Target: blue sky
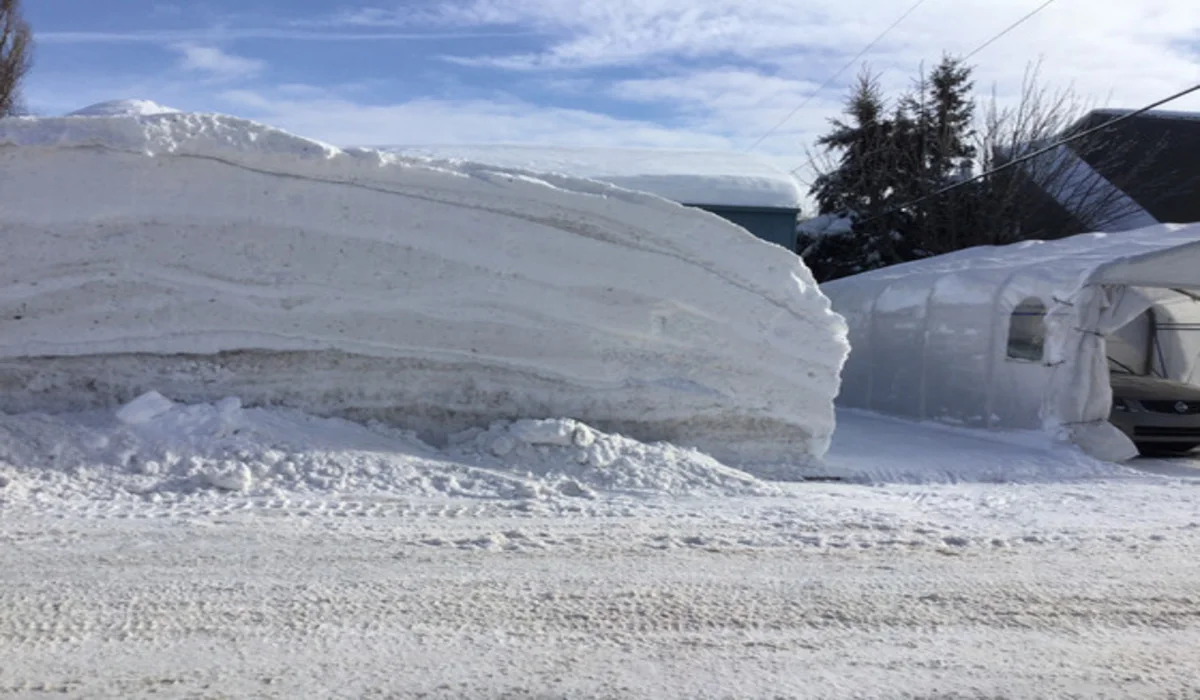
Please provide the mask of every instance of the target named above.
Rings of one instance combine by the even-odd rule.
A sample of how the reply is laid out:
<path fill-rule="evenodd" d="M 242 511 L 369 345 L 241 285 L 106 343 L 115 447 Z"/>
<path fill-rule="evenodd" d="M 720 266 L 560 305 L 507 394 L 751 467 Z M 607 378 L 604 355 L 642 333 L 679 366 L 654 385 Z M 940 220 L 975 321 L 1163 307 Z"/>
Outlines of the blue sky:
<path fill-rule="evenodd" d="M 809 103 L 753 150 L 786 165 L 799 165 L 812 140 L 838 111 L 853 68 L 823 92 L 814 89 L 913 4 L 908 0 L 451 0 L 444 2 L 327 2 L 316 0 L 24 0 L 37 42 L 36 65 L 25 87 L 27 106 L 37 114 L 58 114 L 113 98 L 144 98 L 185 110 L 228 112 L 338 144 L 527 143 L 747 149 L 805 100 Z M 1114 106 L 1138 106 L 1200 80 L 1200 5 L 1192 0 L 1060 0 L 974 59 L 978 81 L 1006 101 L 1015 97 L 1028 64 L 1040 60 L 1042 77 L 1050 87 L 1071 86 L 1085 99 Z M 933 63 L 945 52 L 964 54 L 1038 5 L 1042 0 L 927 0 L 866 57 L 890 89 L 903 89 L 922 63 Z M 1199 98 L 1172 107 L 1200 109 Z"/>

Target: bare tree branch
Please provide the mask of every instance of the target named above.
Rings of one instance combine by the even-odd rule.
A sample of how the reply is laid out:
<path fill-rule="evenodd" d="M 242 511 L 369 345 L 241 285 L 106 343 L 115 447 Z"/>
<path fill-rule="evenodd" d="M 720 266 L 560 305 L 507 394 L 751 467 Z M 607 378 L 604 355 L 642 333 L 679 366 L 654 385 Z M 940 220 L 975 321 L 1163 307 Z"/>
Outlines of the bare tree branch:
<path fill-rule="evenodd" d="M 992 244 L 1034 238 L 1056 238 L 1075 233 L 1125 227 L 1142 212 L 1141 206 L 1121 189 L 1122 182 L 1154 180 L 1163 187 L 1174 187 L 1173 173 L 1153 172 L 1154 159 L 1167 145 L 1161 142 L 1150 144 L 1114 139 L 1102 131 L 1022 164 L 1012 171 L 988 178 L 985 183 L 987 211 L 982 221 L 987 222 Z M 981 170 L 989 171 L 1012 159 L 1039 149 L 1068 133 L 1093 108 L 1070 89 L 1052 91 L 1040 85 L 1038 66 L 1032 65 L 1026 72 L 1019 101 L 1011 107 L 1001 107 L 994 95 L 986 105 L 977 138 Z M 1120 172 L 1120 182 L 1111 181 L 1100 173 Z M 1091 164 L 1079 155 L 1087 154 Z"/>
<path fill-rule="evenodd" d="M 20 110 L 20 85 L 31 64 L 32 54 L 32 32 L 30 26 L 23 18 L 21 11 L 20 0 L 0 0 L 0 117 L 14 114 Z"/>

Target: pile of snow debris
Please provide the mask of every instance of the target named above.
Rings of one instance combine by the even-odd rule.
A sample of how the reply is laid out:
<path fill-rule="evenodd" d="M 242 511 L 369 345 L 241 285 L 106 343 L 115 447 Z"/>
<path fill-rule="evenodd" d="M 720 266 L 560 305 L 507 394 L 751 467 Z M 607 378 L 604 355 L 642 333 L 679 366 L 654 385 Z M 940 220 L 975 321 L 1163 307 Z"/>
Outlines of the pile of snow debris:
<path fill-rule="evenodd" d="M 623 436 L 599 432 L 586 425 L 570 419 L 498 421 L 486 429 L 471 429 L 452 436 L 447 454 L 459 461 L 521 472 L 531 478 L 557 480 L 569 495 L 575 495 L 576 485 L 585 490 L 630 491 L 680 495 L 701 493 L 750 494 L 774 493 L 775 489 L 741 471 L 726 467 L 705 454 L 666 443 L 645 444 Z"/>
<path fill-rule="evenodd" d="M 248 409 L 235 397 L 208 404 L 178 404 L 152 391 L 114 411 L 99 410 L 63 415 L 31 414 L 0 416 L 0 504 L 31 500 L 108 499 L 132 495 L 158 500 L 227 492 L 253 497 L 375 495 L 394 497 L 459 497 L 545 500 L 591 498 L 599 492 L 686 495 L 756 495 L 777 493 L 776 487 L 719 464 L 704 454 L 666 444 L 647 445 L 618 435 L 604 434 L 572 419 L 505 422 L 451 436 L 449 446 L 439 451 L 412 434 L 376 423 L 360 424 L 334 418 L 319 418 L 291 409 Z"/>
<path fill-rule="evenodd" d="M 387 421 L 440 445 L 453 433 L 507 419 L 569 415 L 610 432 L 701 449 L 728 464 L 807 463 L 825 453 L 834 427 L 833 399 L 847 348 L 845 327 L 798 258 L 720 218 L 645 194 L 587 180 L 467 163 L 441 163 L 364 149 L 343 150 L 230 116 L 174 113 L 154 104 L 117 103 L 84 110 L 82 117 L 0 119 L 0 153 L 9 171 L 22 173 L 0 188 L 5 255 L 0 257 L 0 410 L 64 412 L 115 406 L 154 388 L 178 402 L 205 403 L 236 394 L 250 406 L 287 405 L 315 415 Z"/>

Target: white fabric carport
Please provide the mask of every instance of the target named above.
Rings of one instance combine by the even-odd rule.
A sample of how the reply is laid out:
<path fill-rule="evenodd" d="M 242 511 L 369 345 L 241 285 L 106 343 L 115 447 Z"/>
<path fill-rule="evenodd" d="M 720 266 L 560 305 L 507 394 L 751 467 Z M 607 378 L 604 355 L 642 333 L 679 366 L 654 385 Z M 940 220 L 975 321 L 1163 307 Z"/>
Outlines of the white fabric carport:
<path fill-rule="evenodd" d="M 918 420 L 931 420 L 989 429 L 1044 429 L 1079 444 L 1090 453 L 1111 460 L 1134 456 L 1133 444 L 1107 422 L 1111 407 L 1106 350 L 1107 338 L 1152 309 L 1169 308 L 1177 327 L 1200 323 L 1200 303 L 1177 290 L 1200 290 L 1200 225 L 1163 225 L 1115 234 L 1088 234 L 1055 241 L 1031 241 L 1000 247 L 982 247 L 878 270 L 821 285 L 836 310 L 847 319 L 852 351 L 843 373 L 840 404 Z M 1196 383 L 1200 333 L 1174 337 L 1162 345 L 1162 365 L 1171 378 Z M 1014 354 L 1015 322 L 1037 330 L 1034 355 Z"/>

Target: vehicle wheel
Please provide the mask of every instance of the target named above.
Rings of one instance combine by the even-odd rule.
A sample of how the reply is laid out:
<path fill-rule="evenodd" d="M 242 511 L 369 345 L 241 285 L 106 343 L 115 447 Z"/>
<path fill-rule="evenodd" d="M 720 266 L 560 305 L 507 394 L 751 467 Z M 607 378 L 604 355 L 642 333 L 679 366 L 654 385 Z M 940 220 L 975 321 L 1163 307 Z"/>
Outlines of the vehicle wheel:
<path fill-rule="evenodd" d="M 1196 443 L 1138 443 L 1137 447 L 1141 455 L 1146 456 L 1178 456 L 1189 452 L 1200 445 Z"/>

